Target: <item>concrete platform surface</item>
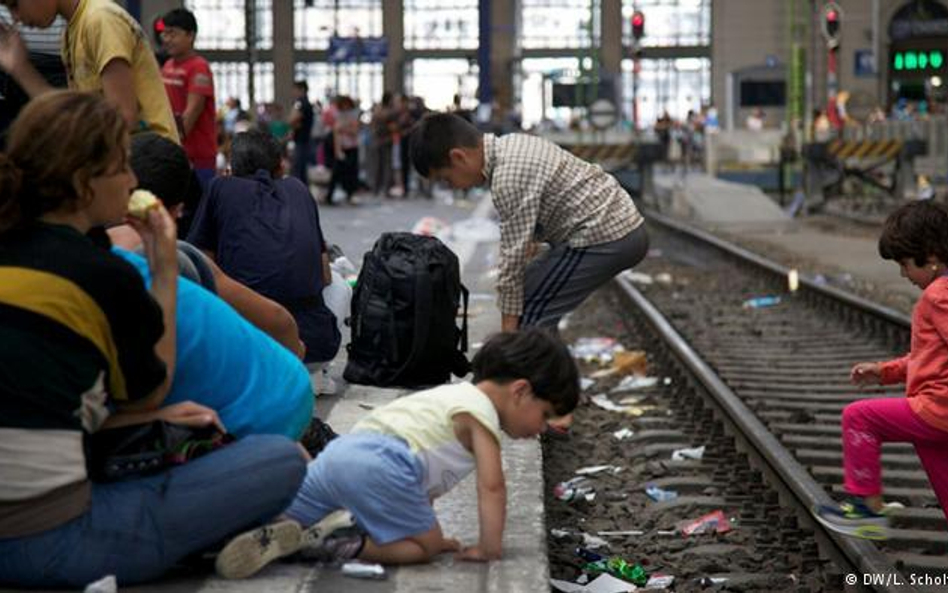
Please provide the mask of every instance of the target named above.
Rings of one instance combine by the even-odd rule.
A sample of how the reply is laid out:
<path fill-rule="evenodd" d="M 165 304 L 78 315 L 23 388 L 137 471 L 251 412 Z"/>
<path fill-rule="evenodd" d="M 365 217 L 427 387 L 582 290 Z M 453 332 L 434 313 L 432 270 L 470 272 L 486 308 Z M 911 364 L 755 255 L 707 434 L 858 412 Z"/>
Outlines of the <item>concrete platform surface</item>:
<path fill-rule="evenodd" d="M 672 175 L 659 175 L 656 180 L 656 191 L 662 213 L 684 220 L 788 265 L 801 261 L 809 267 L 800 268 L 801 273 L 809 276 L 833 274 L 838 277 L 850 276 L 862 286 L 872 289 L 868 297 L 891 294 L 903 305 L 889 304 L 907 312 L 920 293 L 919 289 L 900 276 L 898 265 L 879 256 L 877 247 L 878 235 L 881 229 L 844 222 L 829 216 L 802 216 L 792 219 L 786 216 L 775 202 L 755 187 L 716 180 L 701 173 L 688 173 L 683 185 Z M 827 278 L 842 289 L 859 292 L 854 283 Z M 695 208 L 676 208 L 675 199 Z M 767 212 L 780 212 L 769 219 Z M 745 201 L 743 196 L 758 195 Z M 677 192 L 678 198 L 670 197 L 672 192 Z"/>
<path fill-rule="evenodd" d="M 307 564 L 275 563 L 251 579 L 227 582 L 208 572 L 184 577 L 169 577 L 151 584 L 120 589 L 136 593 L 304 593 L 315 592 L 376 593 L 429 592 L 484 593 L 549 591 L 549 577 L 544 520 L 542 459 L 539 440 L 513 441 L 506 438 L 502 449 L 508 492 L 507 519 L 504 540 L 504 560 L 486 564 L 455 562 L 451 555 L 443 555 L 430 565 L 388 568 L 386 581 L 365 581 L 342 576 L 338 570 L 322 569 Z M 338 243 L 357 267 L 382 231 L 409 231 L 421 217 L 435 217 L 449 224 L 473 217 L 489 216 L 492 210 L 487 196 L 475 196 L 475 200 L 449 202 L 444 194 L 440 199 L 377 200 L 370 197 L 357 206 L 320 207 L 322 229 L 330 243 Z M 500 327 L 500 318 L 494 302 L 493 281 L 487 273 L 495 266 L 497 246 L 492 242 L 449 237 L 447 241 L 462 261 L 462 280 L 472 293 L 470 308 L 470 344 L 477 345 Z M 345 385 L 340 394 L 317 399 L 317 413 L 343 434 L 372 406 L 380 406 L 408 391 Z M 465 545 L 475 545 L 479 534 L 474 474 L 437 502 L 435 509 L 446 535 L 457 538 Z M 338 378 L 345 365 L 344 351 L 330 371 Z"/>
<path fill-rule="evenodd" d="M 703 223 L 735 222 L 784 221 L 789 217 L 763 192 L 755 186 L 726 181 L 700 173 L 690 173 L 683 177 L 673 174 L 660 174 L 655 176 L 655 191 L 662 210 L 674 216 Z"/>

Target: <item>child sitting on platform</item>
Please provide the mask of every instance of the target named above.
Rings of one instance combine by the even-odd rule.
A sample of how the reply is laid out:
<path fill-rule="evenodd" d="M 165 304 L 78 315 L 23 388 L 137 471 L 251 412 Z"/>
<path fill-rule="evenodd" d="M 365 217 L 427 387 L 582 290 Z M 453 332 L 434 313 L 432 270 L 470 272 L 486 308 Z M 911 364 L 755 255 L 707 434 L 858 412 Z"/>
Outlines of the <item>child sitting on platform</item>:
<path fill-rule="evenodd" d="M 335 438 L 308 467 L 307 477 L 285 515 L 309 528 L 301 534 L 299 549 L 303 557 L 333 563 L 354 559 L 389 564 L 425 563 L 442 552 L 456 552 L 459 560 L 486 561 L 501 558 L 507 498 L 501 459 L 501 432 L 513 438 L 532 438 L 545 430 L 548 419 L 569 413 L 575 408 L 579 394 L 578 371 L 567 348 L 545 330 L 532 329 L 498 334 L 489 339 L 473 360 L 473 381 L 446 385 L 401 398 L 377 409 L 355 425 L 351 433 Z M 476 471 L 481 540 L 476 545 L 463 548 L 457 540 L 444 537 L 431 502 L 448 491 L 472 471 Z M 271 546 L 262 545 L 258 532 L 252 531 L 233 539 L 218 556 L 217 569 L 224 577 L 237 578 L 251 575 L 276 557 Z M 298 551 L 283 548 L 281 555 Z"/>
<path fill-rule="evenodd" d="M 842 411 L 842 433 L 846 491 L 853 497 L 853 501 L 839 506 L 822 506 L 814 510 L 817 519 L 828 528 L 838 532 L 868 539 L 886 539 L 888 523 L 882 498 L 880 448 L 883 443 L 906 442 L 913 444 L 927 473 L 943 511 L 948 513 L 948 457 L 944 454 L 948 443 L 948 280 L 948 208 L 930 201 L 919 201 L 902 206 L 888 217 L 879 241 L 880 256 L 899 263 L 902 276 L 923 290 L 912 316 L 911 351 L 903 357 L 884 362 L 861 362 L 852 367 L 851 380 L 856 385 L 906 383 L 906 398 L 867 399 L 854 402 Z"/>

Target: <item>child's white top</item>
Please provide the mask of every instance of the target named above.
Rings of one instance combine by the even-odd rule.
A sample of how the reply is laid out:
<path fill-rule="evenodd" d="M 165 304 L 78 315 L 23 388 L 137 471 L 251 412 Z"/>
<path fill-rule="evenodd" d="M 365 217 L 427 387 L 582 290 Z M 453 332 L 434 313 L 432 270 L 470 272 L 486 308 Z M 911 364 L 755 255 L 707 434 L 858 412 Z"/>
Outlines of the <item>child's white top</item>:
<path fill-rule="evenodd" d="M 373 432 L 392 435 L 404 439 L 418 456 L 425 468 L 423 486 L 431 498 L 439 497 L 452 488 L 475 469 L 475 460 L 471 452 L 464 448 L 454 432 L 454 416 L 461 413 L 469 413 L 501 442 L 501 434 L 499 418 L 492 402 L 485 394 L 468 381 L 454 384 L 445 385 L 400 398 L 372 412 L 353 427 L 352 432 Z"/>

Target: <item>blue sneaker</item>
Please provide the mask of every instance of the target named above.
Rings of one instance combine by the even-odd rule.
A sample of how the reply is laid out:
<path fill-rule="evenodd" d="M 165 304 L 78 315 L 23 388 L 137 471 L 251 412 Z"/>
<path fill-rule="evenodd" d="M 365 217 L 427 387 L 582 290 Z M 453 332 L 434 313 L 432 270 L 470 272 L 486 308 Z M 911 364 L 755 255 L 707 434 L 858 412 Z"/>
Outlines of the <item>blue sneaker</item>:
<path fill-rule="evenodd" d="M 867 507 L 862 500 L 854 500 L 853 502 L 843 503 L 839 505 L 820 505 L 813 509 L 814 516 L 822 525 L 831 530 L 846 535 L 872 540 L 884 540 L 888 538 L 889 519 L 883 514 L 874 512 Z"/>

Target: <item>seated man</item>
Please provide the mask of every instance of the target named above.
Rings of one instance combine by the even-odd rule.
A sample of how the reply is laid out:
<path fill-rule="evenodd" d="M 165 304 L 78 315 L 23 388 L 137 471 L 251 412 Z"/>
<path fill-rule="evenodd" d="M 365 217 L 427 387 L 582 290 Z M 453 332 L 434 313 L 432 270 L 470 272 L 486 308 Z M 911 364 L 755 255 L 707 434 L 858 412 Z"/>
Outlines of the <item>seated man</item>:
<path fill-rule="evenodd" d="M 209 255 L 230 276 L 255 291 L 276 301 L 288 309 L 296 320 L 301 338 L 306 348 L 305 363 L 329 362 L 336 354 L 341 338 L 334 316 L 325 305 L 322 295 L 323 287 L 331 282 L 327 255 L 316 204 L 305 186 L 296 178 L 283 178 L 280 146 L 271 135 L 256 130 L 236 134 L 232 144 L 231 160 L 233 176 L 213 178 L 197 211 L 188 237 L 189 241 Z"/>
<path fill-rule="evenodd" d="M 215 409 L 227 430 L 237 436 L 265 433 L 281 434 L 298 440 L 310 424 L 313 411 L 313 397 L 308 375 L 295 350 L 299 344 L 294 321 L 284 309 L 227 277 L 212 262 L 206 261 L 215 270 L 214 281 L 222 299 L 181 276 L 178 283 L 177 364 L 171 389 L 164 405 L 190 400 Z M 131 164 L 142 188 L 150 190 L 162 199 L 171 214 L 178 212 L 190 178 L 190 166 L 183 150 L 176 143 L 148 132 L 133 137 Z M 150 279 L 146 259 L 132 252 L 142 241 L 128 225 L 109 229 L 114 252 L 134 265 L 148 283 Z M 242 317 L 234 308 L 250 312 L 249 318 L 261 320 L 260 330 Z M 279 335 L 283 346 L 263 331 Z"/>

